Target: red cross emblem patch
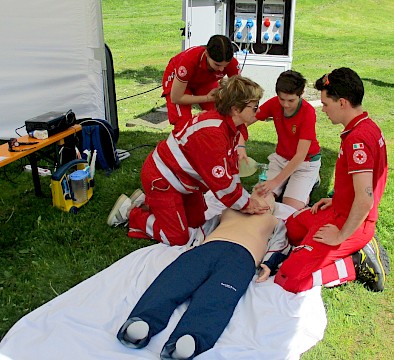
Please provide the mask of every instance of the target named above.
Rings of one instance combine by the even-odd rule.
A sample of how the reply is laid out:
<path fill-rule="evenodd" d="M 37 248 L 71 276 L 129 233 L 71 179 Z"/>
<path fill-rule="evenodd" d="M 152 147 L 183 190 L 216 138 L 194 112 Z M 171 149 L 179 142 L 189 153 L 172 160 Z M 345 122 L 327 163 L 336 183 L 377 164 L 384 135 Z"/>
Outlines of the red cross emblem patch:
<path fill-rule="evenodd" d="M 219 166 L 214 166 L 212 170 L 212 175 L 217 178 L 220 178 L 224 176 L 225 174 L 225 170 L 223 166 L 221 166 L 217 165 Z"/>
<path fill-rule="evenodd" d="M 178 74 L 180 78 L 181 76 L 181 78 L 187 75 L 187 69 L 183 66 L 181 66 L 178 70 Z"/>
<path fill-rule="evenodd" d="M 362 150 L 358 150 L 353 153 L 353 158 L 354 162 L 358 164 L 362 164 L 366 162 L 367 158 L 367 154 Z"/>

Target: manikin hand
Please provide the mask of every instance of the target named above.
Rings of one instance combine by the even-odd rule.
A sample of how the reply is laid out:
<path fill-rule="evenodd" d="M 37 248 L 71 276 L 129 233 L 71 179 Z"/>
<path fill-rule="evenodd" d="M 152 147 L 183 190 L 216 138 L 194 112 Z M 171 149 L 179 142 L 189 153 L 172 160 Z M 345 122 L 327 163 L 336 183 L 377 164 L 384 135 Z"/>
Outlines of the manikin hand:
<path fill-rule="evenodd" d="M 268 279 L 271 272 L 270 268 L 266 265 L 264 264 L 260 264 L 261 269 L 260 269 L 258 277 L 256 278 L 256 282 L 258 283 L 266 281 Z"/>

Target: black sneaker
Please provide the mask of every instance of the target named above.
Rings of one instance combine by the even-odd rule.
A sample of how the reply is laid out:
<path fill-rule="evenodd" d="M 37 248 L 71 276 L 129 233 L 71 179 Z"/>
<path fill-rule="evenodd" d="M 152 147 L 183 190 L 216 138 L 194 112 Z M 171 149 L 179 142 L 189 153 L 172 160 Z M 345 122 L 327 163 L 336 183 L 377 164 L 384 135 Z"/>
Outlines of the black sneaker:
<path fill-rule="evenodd" d="M 376 292 L 385 290 L 384 288 L 386 277 L 386 272 L 382 262 L 381 253 L 382 248 L 374 236 L 369 243 L 360 250 L 352 255 L 355 267 L 356 273 L 356 279 L 364 284 L 365 287 L 371 290 Z"/>
<path fill-rule="evenodd" d="M 378 245 L 381 262 L 383 266 L 385 273 L 386 277 L 389 275 L 390 271 L 390 259 L 385 249 L 384 248 L 381 244 L 377 235 L 375 233 L 374 238 L 375 238 Z"/>

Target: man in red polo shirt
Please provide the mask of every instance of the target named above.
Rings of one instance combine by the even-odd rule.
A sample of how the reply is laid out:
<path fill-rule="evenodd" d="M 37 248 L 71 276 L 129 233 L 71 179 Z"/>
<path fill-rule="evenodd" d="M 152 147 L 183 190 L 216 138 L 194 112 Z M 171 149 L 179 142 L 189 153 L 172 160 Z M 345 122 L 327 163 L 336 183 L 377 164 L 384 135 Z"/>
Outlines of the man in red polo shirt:
<path fill-rule="evenodd" d="M 199 104 L 202 110 L 214 110 L 214 99 L 213 92 L 218 86 L 218 81 L 227 75 L 229 77 L 239 74 L 239 65 L 237 60 L 233 56 L 233 48 L 230 39 L 223 35 L 215 35 L 211 37 L 206 46 L 198 46 L 190 48 L 174 56 L 169 62 L 163 76 L 162 82 L 163 88 L 163 92 L 162 96 L 166 98 L 169 121 L 172 125 L 175 125 L 175 130 L 181 129 L 183 123 L 187 122 L 192 116 L 192 104 Z"/>
<path fill-rule="evenodd" d="M 361 103 L 364 95 L 364 88 L 361 78 L 350 68 L 339 68 L 317 80 L 315 86 L 321 93 L 322 108 L 333 124 L 343 124 L 344 130 L 341 134 L 341 144 L 335 170 L 334 197 L 322 199 L 311 208 L 291 215 L 286 224 L 289 241 L 295 247 L 289 258 L 284 262 L 274 280 L 286 290 L 296 293 L 318 285 L 335 285 L 354 280 L 357 272 L 357 279 L 363 281 L 367 287 L 374 291 L 382 291 L 384 287 L 385 273 L 379 253 L 379 247 L 374 237 L 376 220 L 378 220 L 378 206 L 386 186 L 388 165 L 385 141 L 380 128 L 369 118 L 368 113 L 363 111 Z"/>

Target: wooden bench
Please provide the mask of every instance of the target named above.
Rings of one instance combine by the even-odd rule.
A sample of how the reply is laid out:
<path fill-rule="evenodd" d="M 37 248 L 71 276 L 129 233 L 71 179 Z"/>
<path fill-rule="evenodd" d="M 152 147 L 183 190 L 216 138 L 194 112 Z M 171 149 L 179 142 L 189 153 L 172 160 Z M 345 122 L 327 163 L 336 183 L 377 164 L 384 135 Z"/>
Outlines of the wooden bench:
<path fill-rule="evenodd" d="M 44 149 L 50 145 L 54 144 L 60 146 L 64 144 L 64 139 L 77 133 L 82 130 L 82 125 L 76 124 L 65 130 L 49 137 L 43 140 L 32 138 L 27 135 L 17 138 L 17 142 L 37 142 L 37 144 L 23 145 L 14 148 L 15 152 L 10 152 L 8 143 L 0 145 L 0 168 L 24 157 L 28 156 L 31 165 L 34 188 L 36 196 L 42 196 L 41 186 L 39 177 L 37 161 L 39 157 L 37 152 Z M 58 147 L 56 146 L 56 151 L 58 151 Z"/>

